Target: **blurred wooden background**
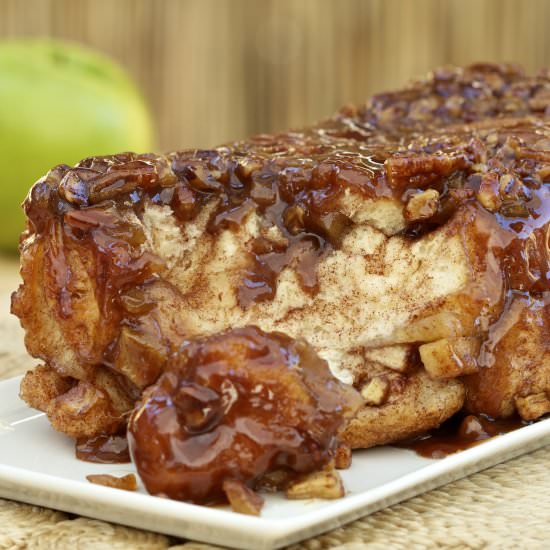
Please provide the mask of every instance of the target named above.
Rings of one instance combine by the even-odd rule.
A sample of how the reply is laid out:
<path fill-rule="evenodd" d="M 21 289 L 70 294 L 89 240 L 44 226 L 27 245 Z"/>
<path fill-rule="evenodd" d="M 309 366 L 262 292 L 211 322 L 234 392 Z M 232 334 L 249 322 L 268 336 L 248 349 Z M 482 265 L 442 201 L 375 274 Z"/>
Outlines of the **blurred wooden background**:
<path fill-rule="evenodd" d="M 530 72 L 550 64 L 550 1 L 546 0 L 0 0 L 0 37 L 52 36 L 81 41 L 109 54 L 125 65 L 141 86 L 158 123 L 158 149 L 165 150 L 195 146 L 210 146 L 254 133 L 299 126 L 329 114 L 346 102 L 360 102 L 371 93 L 397 86 L 443 63 L 466 63 L 478 60 L 511 61 L 522 63 Z"/>

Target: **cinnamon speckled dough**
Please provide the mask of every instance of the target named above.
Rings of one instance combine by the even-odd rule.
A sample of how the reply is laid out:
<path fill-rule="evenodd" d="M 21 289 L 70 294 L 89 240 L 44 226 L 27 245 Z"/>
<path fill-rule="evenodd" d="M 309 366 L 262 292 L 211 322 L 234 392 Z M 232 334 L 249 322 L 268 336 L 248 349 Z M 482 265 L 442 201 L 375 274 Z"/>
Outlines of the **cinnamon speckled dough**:
<path fill-rule="evenodd" d="M 360 448 L 389 443 L 416 436 L 440 424 L 450 416 L 461 409 L 464 401 L 465 391 L 462 383 L 458 380 L 443 381 L 430 379 L 422 369 L 410 376 L 401 391 L 395 391 L 387 402 L 378 407 L 364 407 L 348 425 L 343 435 L 343 440 L 354 448 Z M 367 431 L 364 426 L 369 426 Z"/>
<path fill-rule="evenodd" d="M 546 73 L 530 78 L 511 66 L 478 65 L 467 68 L 444 68 L 402 90 L 373 97 L 365 106 L 345 109 L 327 121 L 301 131 L 259 136 L 212 150 L 183 151 L 162 156 L 125 154 L 85 160 L 76 167 L 58 166 L 35 185 L 24 206 L 29 220 L 21 244 L 23 284 L 13 297 L 13 309 L 26 331 L 27 350 L 77 387 L 98 389 L 106 408 L 89 423 L 66 414 L 58 421 L 54 408 L 32 395 L 45 393 L 40 374 L 24 379 L 24 399 L 48 412 L 56 428 L 72 435 L 116 429 L 143 389 L 159 378 L 169 357 L 185 339 L 252 324 L 307 339 L 340 379 L 362 389 L 374 379 L 386 379 L 384 396 L 361 412 L 347 433 L 354 446 L 365 447 L 388 442 L 434 427 L 461 408 L 466 397 L 462 378 L 432 381 L 422 369 L 417 350 L 420 343 L 463 337 L 479 339 L 481 353 L 477 383 L 467 380 L 469 408 L 507 415 L 515 411 L 515 397 L 550 392 L 548 338 L 537 339 L 540 362 L 527 368 L 537 370 L 537 385 L 516 390 L 526 367 L 518 360 L 512 378 L 501 362 L 493 362 L 488 376 L 482 366 L 500 351 L 491 335 L 518 293 L 539 301 L 550 290 L 547 234 L 549 225 L 550 129 L 545 108 L 550 82 Z M 490 404 L 480 389 L 498 379 L 504 401 Z M 67 411 L 73 394 L 81 400 L 88 393 L 72 389 L 62 397 Z M 520 348 L 509 347 L 506 360 L 513 361 Z M 547 308 L 537 318 L 547 332 Z"/>

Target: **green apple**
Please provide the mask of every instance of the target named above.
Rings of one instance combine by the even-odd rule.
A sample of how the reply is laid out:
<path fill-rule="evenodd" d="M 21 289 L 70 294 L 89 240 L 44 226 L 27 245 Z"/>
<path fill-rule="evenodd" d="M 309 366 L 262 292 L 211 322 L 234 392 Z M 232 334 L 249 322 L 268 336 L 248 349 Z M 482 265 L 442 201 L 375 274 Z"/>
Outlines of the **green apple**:
<path fill-rule="evenodd" d="M 54 166 L 61 163 L 73 164 L 86 157 L 128 151 L 148 152 L 152 146 L 152 126 L 149 113 L 137 88 L 124 71 L 109 58 L 76 44 L 50 40 L 17 40 L 0 43 L 0 251 L 15 251 L 24 222 L 20 205 L 32 184 Z"/>

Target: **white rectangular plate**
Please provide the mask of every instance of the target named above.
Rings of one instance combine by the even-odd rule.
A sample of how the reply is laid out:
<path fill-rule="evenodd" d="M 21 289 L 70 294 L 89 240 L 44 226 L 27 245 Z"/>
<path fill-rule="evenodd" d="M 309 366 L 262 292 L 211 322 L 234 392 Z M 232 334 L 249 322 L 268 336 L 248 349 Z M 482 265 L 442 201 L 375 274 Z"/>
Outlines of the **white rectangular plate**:
<path fill-rule="evenodd" d="M 142 487 L 135 493 L 94 485 L 86 481 L 85 476 L 96 473 L 108 473 L 118 475 L 135 471 L 132 465 L 104 465 L 81 462 L 74 457 L 74 442 L 53 430 L 43 414 L 28 408 L 18 397 L 20 377 L 0 382 L 0 496 L 153 531 L 242 549 L 268 549 L 281 547 L 335 528 L 345 523 L 454 480 L 550 443 L 550 419 L 522 428 L 441 460 L 430 460 L 419 457 L 412 451 L 390 447 L 382 447 L 354 453 L 353 464 L 349 470 L 341 472 L 347 491 L 346 497 L 336 501 L 289 501 L 278 495 L 268 495 L 261 518 L 237 514 L 226 509 L 197 506 L 147 495 Z"/>

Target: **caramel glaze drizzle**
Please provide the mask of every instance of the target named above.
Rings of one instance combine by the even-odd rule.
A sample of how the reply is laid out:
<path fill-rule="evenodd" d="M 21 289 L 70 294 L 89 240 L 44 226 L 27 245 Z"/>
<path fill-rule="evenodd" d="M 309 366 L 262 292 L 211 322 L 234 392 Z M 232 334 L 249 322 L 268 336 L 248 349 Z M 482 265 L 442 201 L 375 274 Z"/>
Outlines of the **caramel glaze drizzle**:
<path fill-rule="evenodd" d="M 103 434 L 89 438 L 78 439 L 76 443 L 75 452 L 76 458 L 88 462 L 108 464 L 119 463 L 127 463 L 131 462 L 126 434 L 107 435 Z"/>

